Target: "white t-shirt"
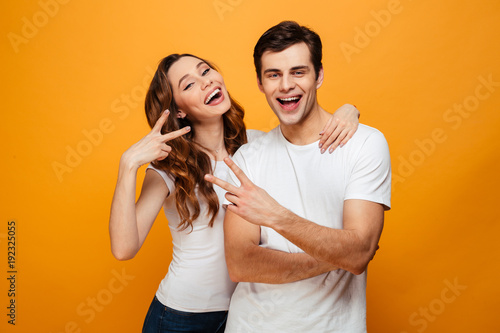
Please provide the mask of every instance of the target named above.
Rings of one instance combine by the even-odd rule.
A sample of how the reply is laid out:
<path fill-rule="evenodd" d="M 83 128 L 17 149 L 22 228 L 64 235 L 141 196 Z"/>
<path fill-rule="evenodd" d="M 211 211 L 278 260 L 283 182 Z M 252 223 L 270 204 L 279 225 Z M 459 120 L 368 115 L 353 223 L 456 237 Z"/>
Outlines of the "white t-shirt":
<path fill-rule="evenodd" d="M 387 210 L 390 206 L 391 172 L 389 150 L 384 136 L 376 129 L 360 124 L 356 133 L 344 147 L 336 149 L 333 154 L 320 154 L 317 142 L 302 146 L 293 145 L 284 138 L 279 127 L 249 144 L 242 146 L 233 159 L 253 183 L 265 190 L 282 205 L 296 214 L 320 225 L 339 229 L 343 228 L 343 204 L 346 199 L 363 199 L 383 204 Z M 297 282 L 284 284 L 239 283 L 232 297 L 226 329 L 226 333 L 245 332 L 341 332 L 366 333 L 366 272 L 358 276 L 340 269 Z M 291 253 L 304 252 L 272 229 L 262 226 L 260 246 Z M 233 184 L 240 184 L 232 172 L 229 178 Z"/>
<path fill-rule="evenodd" d="M 165 181 L 170 193 L 163 206 L 164 211 L 168 221 L 173 243 L 173 255 L 168 272 L 160 284 L 156 294 L 157 298 L 162 304 L 180 311 L 195 312 L 228 311 L 229 301 L 236 284 L 230 280 L 227 270 L 224 252 L 223 225 L 225 211 L 221 206 L 212 227 L 209 226 L 209 218 L 206 214 L 208 209 L 205 201 L 199 199 L 201 212 L 199 218 L 193 222 L 193 229 L 189 228 L 181 231 L 177 228 L 180 220 L 175 204 L 175 186 L 173 177 L 162 170 L 156 169 L 150 164 L 147 169 L 152 169 L 159 173 Z M 222 179 L 227 178 L 228 166 L 222 161 L 211 161 L 215 176 Z M 223 203 L 225 191 L 217 186 L 213 186 L 220 204 Z M 247 134 L 249 141 L 264 134 L 263 132 L 248 129 Z"/>

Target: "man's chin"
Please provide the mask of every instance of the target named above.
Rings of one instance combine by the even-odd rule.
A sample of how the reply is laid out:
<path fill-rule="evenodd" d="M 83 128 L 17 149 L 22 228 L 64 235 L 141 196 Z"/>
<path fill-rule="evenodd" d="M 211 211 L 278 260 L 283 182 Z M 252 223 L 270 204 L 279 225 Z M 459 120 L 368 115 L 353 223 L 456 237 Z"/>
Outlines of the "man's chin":
<path fill-rule="evenodd" d="M 279 121 L 281 126 L 291 126 L 296 125 L 300 122 L 299 121 L 297 118 L 293 117 L 278 117 Z"/>

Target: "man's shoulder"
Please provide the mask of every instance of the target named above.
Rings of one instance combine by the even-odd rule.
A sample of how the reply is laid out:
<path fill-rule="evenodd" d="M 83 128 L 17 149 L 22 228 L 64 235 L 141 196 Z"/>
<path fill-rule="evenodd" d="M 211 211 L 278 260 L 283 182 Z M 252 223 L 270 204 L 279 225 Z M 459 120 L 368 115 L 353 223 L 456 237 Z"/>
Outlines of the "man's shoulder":
<path fill-rule="evenodd" d="M 354 144 L 362 144 L 368 140 L 372 141 L 374 140 L 382 142 L 386 142 L 386 141 L 385 137 L 381 131 L 373 127 L 363 124 L 360 123 L 357 130 L 354 134 L 350 141 Z"/>
<path fill-rule="evenodd" d="M 358 127 L 358 129 L 356 133 L 357 134 L 361 136 L 369 136 L 373 134 L 382 135 L 383 135 L 381 131 L 376 128 L 369 126 L 365 124 L 360 123 Z"/>

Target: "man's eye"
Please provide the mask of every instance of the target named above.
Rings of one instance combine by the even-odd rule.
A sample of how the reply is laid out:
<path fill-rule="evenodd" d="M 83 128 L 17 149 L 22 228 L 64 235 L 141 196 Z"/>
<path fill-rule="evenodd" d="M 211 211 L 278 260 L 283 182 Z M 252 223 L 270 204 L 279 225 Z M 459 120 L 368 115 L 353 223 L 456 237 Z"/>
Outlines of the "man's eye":
<path fill-rule="evenodd" d="M 191 83 L 189 84 L 183 89 L 184 91 L 189 89 L 193 84 L 194 83 Z"/>

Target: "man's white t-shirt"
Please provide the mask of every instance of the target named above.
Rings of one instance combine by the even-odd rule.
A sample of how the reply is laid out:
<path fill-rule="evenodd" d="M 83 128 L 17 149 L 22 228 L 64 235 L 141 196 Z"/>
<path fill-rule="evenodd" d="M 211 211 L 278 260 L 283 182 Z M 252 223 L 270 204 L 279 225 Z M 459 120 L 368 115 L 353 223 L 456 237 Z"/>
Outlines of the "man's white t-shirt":
<path fill-rule="evenodd" d="M 388 146 L 382 133 L 373 128 L 360 124 L 356 133 L 344 147 L 336 149 L 333 154 L 320 154 L 317 142 L 302 146 L 293 145 L 284 138 L 279 127 L 260 138 L 240 148 L 233 158 L 235 162 L 255 184 L 265 190 L 282 205 L 296 214 L 320 225 L 338 229 L 343 228 L 343 205 L 345 200 L 352 199 L 367 200 L 382 204 L 387 210 L 390 206 L 391 170 Z M 366 333 L 366 272 L 358 276 L 340 269 L 294 283 L 278 284 L 250 283 L 243 282 L 238 284 L 231 300 L 226 333 L 242 332 L 339 332 Z M 293 253 L 304 252 L 271 228 L 261 227 L 261 247 Z M 239 185 L 237 178 L 231 173 L 229 177 L 232 184 Z"/>

